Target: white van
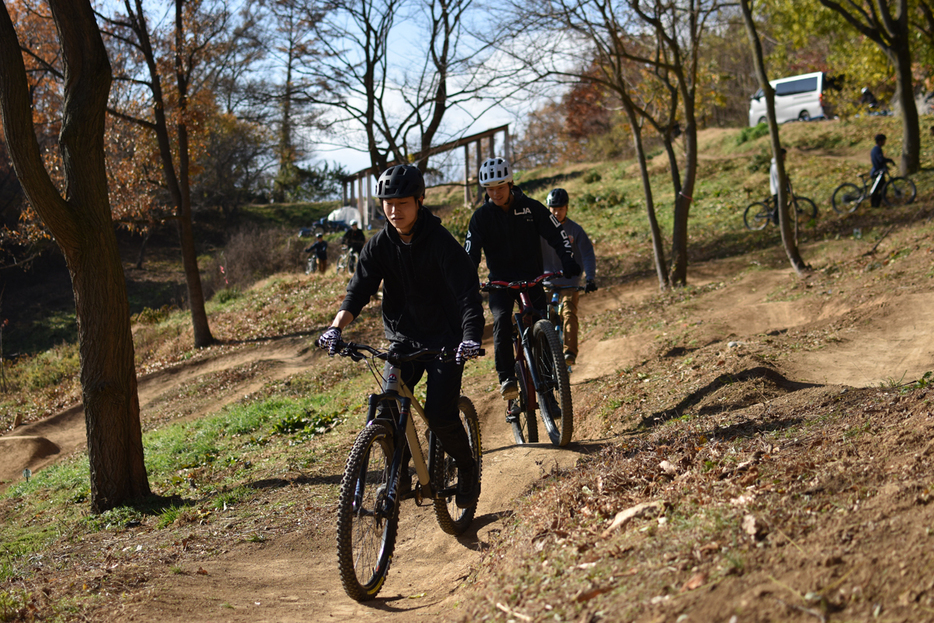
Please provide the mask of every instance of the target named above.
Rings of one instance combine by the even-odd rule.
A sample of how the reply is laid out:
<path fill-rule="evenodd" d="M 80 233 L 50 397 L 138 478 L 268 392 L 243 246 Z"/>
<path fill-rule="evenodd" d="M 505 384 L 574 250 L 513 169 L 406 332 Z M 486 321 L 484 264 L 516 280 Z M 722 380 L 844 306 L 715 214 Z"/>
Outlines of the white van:
<path fill-rule="evenodd" d="M 776 122 L 781 123 L 794 120 L 806 121 L 830 116 L 825 112 L 823 97 L 826 79 L 822 71 L 769 81 L 775 92 Z M 750 98 L 749 121 L 750 127 L 766 122 L 766 102 L 761 88 Z"/>

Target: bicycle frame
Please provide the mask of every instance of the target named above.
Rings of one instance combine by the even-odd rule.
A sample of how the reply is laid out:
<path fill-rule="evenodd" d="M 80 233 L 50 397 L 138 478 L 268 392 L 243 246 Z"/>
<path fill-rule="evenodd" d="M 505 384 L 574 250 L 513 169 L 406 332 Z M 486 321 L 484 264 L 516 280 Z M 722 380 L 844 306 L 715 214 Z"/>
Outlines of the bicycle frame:
<path fill-rule="evenodd" d="M 863 174 L 859 176 L 863 178 L 864 196 L 872 196 L 877 190 L 881 190 L 885 183 L 885 178 L 889 176 L 887 170 L 883 170 L 873 178 L 871 184 L 867 183 L 870 181 L 865 177 L 869 174 Z"/>
<path fill-rule="evenodd" d="M 447 498 L 455 494 L 455 488 L 433 491 L 430 474 L 431 467 L 423 451 L 416 427 L 411 424 L 411 412 L 413 408 L 428 427 L 428 420 L 423 407 L 415 397 L 410 389 L 401 379 L 401 367 L 389 357 L 377 355 L 377 351 L 361 345 L 354 345 L 366 349 L 389 364 L 383 379 L 382 394 L 369 394 L 366 427 L 378 419 L 384 423 L 390 423 L 393 431 L 393 438 L 398 439 L 404 434 L 418 478 L 419 485 L 415 491 L 416 505 L 426 498 L 431 500 Z M 393 456 L 390 468 L 389 488 L 381 512 L 389 513 L 398 502 L 398 488 L 403 467 L 402 463 L 405 445 L 398 444 L 393 449 Z M 362 485 L 366 478 L 361 473 L 354 496 L 354 508 L 359 509 L 362 497 Z M 379 407 L 385 403 L 389 417 L 378 417 Z M 428 429 L 429 443 L 433 443 L 433 433 Z M 365 356 L 359 353 L 352 358 L 361 359 Z"/>
<path fill-rule="evenodd" d="M 423 487 L 429 487 L 429 498 L 447 497 L 454 492 L 435 492 L 431 490 L 429 466 L 424 456 L 416 428 L 410 424 L 412 407 L 427 425 L 427 418 L 422 407 L 407 386 L 400 379 L 401 370 L 398 366 L 391 364 L 383 384 L 383 393 L 370 395 L 368 401 L 368 410 L 366 425 L 370 425 L 376 418 L 380 404 L 387 403 L 388 411 L 392 416 L 394 405 L 399 413 L 397 419 L 381 418 L 382 421 L 391 421 L 395 438 L 400 438 L 399 432 L 403 430 L 413 460 L 420 485 L 416 494 L 421 494 Z M 391 466 L 390 488 L 386 500 L 388 507 L 384 510 L 389 511 L 397 502 L 397 493 L 401 475 L 404 446 L 400 443 L 393 450 L 393 458 Z M 358 486 L 354 504 L 356 508 L 359 504 L 361 493 Z M 416 503 L 420 501 L 421 496 L 417 495 Z M 361 473 L 361 482 L 365 479 Z"/>
<path fill-rule="evenodd" d="M 538 408 L 538 401 L 537 394 L 543 390 L 543 383 L 537 372 L 532 360 L 532 352 L 530 342 L 532 327 L 542 317 L 532 304 L 527 288 L 522 288 L 519 293 L 519 310 L 513 314 L 515 328 L 517 333 L 513 339 L 514 353 L 515 359 L 520 369 L 519 382 L 526 384 L 531 380 L 534 391 L 530 391 L 527 386 L 523 388 L 528 408 L 533 410 Z M 525 284 L 532 286 L 537 285 L 551 277 L 560 275 L 560 273 L 547 273 Z M 496 285 L 502 287 L 516 289 L 520 287 L 516 284 L 507 284 L 503 282 L 491 282 L 487 285 Z"/>
<path fill-rule="evenodd" d="M 520 310 L 514 314 L 514 320 L 517 333 L 514 337 L 513 342 L 516 360 L 520 370 L 519 382 L 526 384 L 531 380 L 534 391 L 529 391 L 528 387 L 524 388 L 528 408 L 533 409 L 538 408 L 537 394 L 541 387 L 541 381 L 532 362 L 531 356 L 530 339 L 531 329 L 535 322 L 539 319 L 539 315 L 532 305 L 527 291 L 523 289 L 520 293 Z"/>

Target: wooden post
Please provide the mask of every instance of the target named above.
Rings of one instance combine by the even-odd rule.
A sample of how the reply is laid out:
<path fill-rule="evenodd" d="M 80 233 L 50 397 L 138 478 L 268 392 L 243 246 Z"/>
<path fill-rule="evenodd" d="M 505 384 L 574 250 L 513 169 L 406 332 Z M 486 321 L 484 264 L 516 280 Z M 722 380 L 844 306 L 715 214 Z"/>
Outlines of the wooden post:
<path fill-rule="evenodd" d="M 368 172 L 365 178 L 366 190 L 366 195 L 367 197 L 365 210 L 361 213 L 366 227 L 371 222 L 371 218 L 374 206 L 373 205 L 373 176 Z"/>
<path fill-rule="evenodd" d="M 512 160 L 510 140 L 509 134 L 508 125 L 504 131 L 504 145 L 503 149 L 504 153 L 504 157 L 512 164 Z"/>
<path fill-rule="evenodd" d="M 495 138 L 493 134 L 490 134 L 488 138 L 489 144 L 489 157 L 494 159 L 495 155 Z"/>
<path fill-rule="evenodd" d="M 362 176 L 358 176 L 356 180 L 358 188 L 357 189 L 358 193 L 356 206 L 358 210 L 361 214 L 363 213 L 364 191 L 363 185 L 363 181 L 366 176 L 366 172 Z"/>
<path fill-rule="evenodd" d="M 483 190 L 480 184 L 479 175 L 479 169 L 481 165 L 483 160 L 482 155 L 482 139 L 478 138 L 476 144 L 476 169 L 478 173 L 477 178 L 477 202 L 479 203 L 483 196 Z"/>
<path fill-rule="evenodd" d="M 471 206 L 471 201 L 469 183 L 470 172 L 469 163 L 469 145 L 464 145 L 464 156 L 465 160 L 464 165 L 464 194 L 465 206 Z"/>

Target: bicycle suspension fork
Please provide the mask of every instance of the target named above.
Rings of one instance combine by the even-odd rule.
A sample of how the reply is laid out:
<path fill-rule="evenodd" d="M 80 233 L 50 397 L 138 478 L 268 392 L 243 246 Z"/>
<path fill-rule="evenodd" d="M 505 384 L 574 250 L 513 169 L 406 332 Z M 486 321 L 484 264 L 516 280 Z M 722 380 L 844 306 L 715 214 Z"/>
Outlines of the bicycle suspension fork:
<path fill-rule="evenodd" d="M 387 371 L 383 394 L 370 394 L 368 401 L 367 426 L 376 420 L 381 404 L 390 417 L 378 418 L 391 426 L 393 441 L 393 453 L 389 471 L 390 477 L 386 494 L 386 504 L 385 511 L 389 512 L 398 501 L 398 489 L 402 471 L 406 466 L 402 464 L 406 442 L 412 450 L 411 456 L 416 468 L 420 484 L 425 485 L 429 483 L 429 471 L 422 452 L 416 427 L 411 424 L 411 411 L 413 406 L 424 420 L 426 416 L 409 390 L 399 379 L 400 368 L 393 366 Z M 362 498 L 365 473 L 360 473 L 355 494 L 355 502 L 358 507 Z"/>

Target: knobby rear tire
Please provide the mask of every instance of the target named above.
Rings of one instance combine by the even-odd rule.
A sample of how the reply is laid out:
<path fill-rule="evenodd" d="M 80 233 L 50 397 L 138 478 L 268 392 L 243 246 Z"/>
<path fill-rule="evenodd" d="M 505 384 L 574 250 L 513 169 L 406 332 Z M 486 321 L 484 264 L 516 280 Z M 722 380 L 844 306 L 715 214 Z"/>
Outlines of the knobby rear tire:
<path fill-rule="evenodd" d="M 911 179 L 903 177 L 895 177 L 889 179 L 886 183 L 883 189 L 883 200 L 887 206 L 893 207 L 897 207 L 910 204 L 915 200 L 917 192 L 915 184 Z"/>
<path fill-rule="evenodd" d="M 815 225 L 817 216 L 817 206 L 812 200 L 806 197 L 799 196 L 795 196 L 793 200 L 795 205 L 798 227 L 802 228 Z"/>
<path fill-rule="evenodd" d="M 864 190 L 855 184 L 849 183 L 844 183 L 837 187 L 832 196 L 832 206 L 835 212 L 839 214 L 848 214 L 854 212 L 865 199 Z"/>
<path fill-rule="evenodd" d="M 342 584 L 347 595 L 358 602 L 373 599 L 379 592 L 389 571 L 398 527 L 398 500 L 387 513 L 381 511 L 388 489 L 394 444 L 391 429 L 378 422 L 369 425 L 358 435 L 347 461 L 342 481 L 338 505 L 337 539 L 338 563 Z M 353 507 L 359 484 L 362 488 L 360 508 Z"/>
<path fill-rule="evenodd" d="M 531 407 L 529 398 L 535 387 L 528 387 L 526 378 L 517 362 L 515 367 L 519 388 L 519 396 L 516 400 L 520 406 L 520 411 L 512 422 L 512 427 L 516 444 L 535 443 L 539 441 L 537 420 L 534 408 Z"/>
<path fill-rule="evenodd" d="M 470 525 L 476 513 L 477 504 L 464 509 L 459 508 L 455 502 L 455 494 L 446 498 L 433 500 L 434 510 L 439 526 L 445 533 L 456 536 L 464 533 Z M 445 453 L 439 441 L 436 438 L 429 448 L 429 461 L 432 467 L 432 483 L 435 490 L 456 489 L 458 478 L 455 460 Z M 480 427 L 475 407 L 467 397 L 461 396 L 458 403 L 459 416 L 462 424 L 466 429 L 472 455 L 477 467 L 476 477 L 479 485 L 482 474 L 482 452 Z"/>
<path fill-rule="evenodd" d="M 541 417 L 552 444 L 563 447 L 570 442 L 573 432 L 573 410 L 568 370 L 564 358 L 561 345 L 553 326 L 549 321 L 542 319 L 533 326 L 532 343 L 533 361 L 543 389 L 538 394 Z"/>
<path fill-rule="evenodd" d="M 747 229 L 755 231 L 764 229 L 772 219 L 772 211 L 764 202 L 756 202 L 751 204 L 745 209 L 743 217 L 744 223 Z"/>

